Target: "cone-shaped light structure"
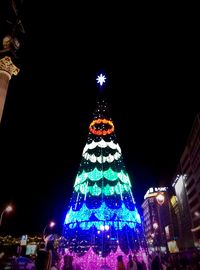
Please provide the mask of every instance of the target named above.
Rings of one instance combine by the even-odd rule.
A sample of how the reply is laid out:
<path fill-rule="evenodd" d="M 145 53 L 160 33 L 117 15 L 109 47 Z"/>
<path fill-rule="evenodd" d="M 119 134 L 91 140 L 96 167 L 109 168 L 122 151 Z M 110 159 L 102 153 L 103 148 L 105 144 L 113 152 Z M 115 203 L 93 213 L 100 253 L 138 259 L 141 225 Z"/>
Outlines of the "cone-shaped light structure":
<path fill-rule="evenodd" d="M 132 184 L 124 164 L 121 149 L 117 141 L 115 130 L 115 126 L 110 116 L 109 107 L 102 94 L 93 113 L 93 118 L 89 124 L 89 134 L 84 148 L 82 154 L 82 158 L 78 172 L 74 184 L 74 189 L 65 218 L 63 230 L 63 234 L 66 239 L 65 245 L 70 251 L 75 253 L 77 258 L 85 257 L 84 261 L 90 260 L 87 267 L 96 267 L 91 265 L 92 259 L 97 263 L 102 263 L 100 259 L 107 258 L 107 262 L 111 267 L 115 267 L 117 261 L 116 256 L 120 254 L 128 254 L 132 252 L 138 252 L 142 248 L 144 241 L 142 230 L 141 221 L 132 192 Z M 101 82 L 104 80 L 101 76 Z"/>

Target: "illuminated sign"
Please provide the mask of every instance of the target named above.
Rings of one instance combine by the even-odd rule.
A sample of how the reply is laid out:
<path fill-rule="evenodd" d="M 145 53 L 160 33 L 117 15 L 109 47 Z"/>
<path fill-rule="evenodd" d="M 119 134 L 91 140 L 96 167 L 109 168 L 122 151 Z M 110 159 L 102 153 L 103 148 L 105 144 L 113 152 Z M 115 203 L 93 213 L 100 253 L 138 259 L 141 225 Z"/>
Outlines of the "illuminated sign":
<path fill-rule="evenodd" d="M 183 181 L 187 178 L 187 174 L 181 175 L 177 174 L 177 175 L 174 181 L 173 182 L 172 187 L 174 187 L 178 181 Z"/>
<path fill-rule="evenodd" d="M 167 191 L 167 187 L 153 187 L 155 188 L 152 187 L 150 188 L 149 189 L 146 193 L 144 197 L 144 199 L 145 199 L 149 197 L 154 197 L 155 196 L 156 197 L 157 196 L 159 192 L 166 192 Z"/>
<path fill-rule="evenodd" d="M 167 242 L 168 248 L 170 253 L 175 253 L 179 252 L 179 249 L 175 240 Z"/>
<path fill-rule="evenodd" d="M 26 246 L 28 238 L 28 235 L 22 235 L 20 242 L 21 247 L 22 246 Z"/>

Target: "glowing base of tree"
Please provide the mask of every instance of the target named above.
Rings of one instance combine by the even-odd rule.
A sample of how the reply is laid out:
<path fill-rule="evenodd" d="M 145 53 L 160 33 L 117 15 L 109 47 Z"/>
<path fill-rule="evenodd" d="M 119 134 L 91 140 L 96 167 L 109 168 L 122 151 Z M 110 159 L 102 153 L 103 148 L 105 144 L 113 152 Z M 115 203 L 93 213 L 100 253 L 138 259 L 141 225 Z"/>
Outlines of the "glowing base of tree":
<path fill-rule="evenodd" d="M 66 252 L 63 256 L 61 263 L 61 270 L 63 266 L 63 259 L 66 254 L 69 255 L 73 256 L 73 264 L 75 269 L 86 270 L 84 269 L 91 270 L 100 270 L 103 265 L 109 266 L 112 270 L 117 270 L 117 257 L 120 255 L 124 256 L 122 257 L 126 267 L 128 260 L 128 255 L 124 254 L 119 247 L 118 247 L 115 253 L 111 252 L 107 257 L 103 258 L 104 257 L 99 256 L 90 248 L 83 256 L 79 256 L 75 253 L 70 253 L 67 249 Z M 135 255 L 138 259 L 138 260 L 142 262 L 143 260 L 146 265 L 147 265 L 147 257 L 146 253 L 144 249 L 140 249 L 137 253 L 131 255 Z"/>

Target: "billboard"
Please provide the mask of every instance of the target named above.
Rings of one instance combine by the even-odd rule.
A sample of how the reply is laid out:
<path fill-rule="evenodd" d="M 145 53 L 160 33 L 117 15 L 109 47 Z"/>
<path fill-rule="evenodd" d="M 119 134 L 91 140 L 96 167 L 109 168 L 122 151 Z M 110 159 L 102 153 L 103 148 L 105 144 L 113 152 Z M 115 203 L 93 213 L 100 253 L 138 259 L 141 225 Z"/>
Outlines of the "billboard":
<path fill-rule="evenodd" d="M 168 248 L 170 253 L 175 253 L 179 252 L 179 249 L 175 240 L 167 242 Z"/>

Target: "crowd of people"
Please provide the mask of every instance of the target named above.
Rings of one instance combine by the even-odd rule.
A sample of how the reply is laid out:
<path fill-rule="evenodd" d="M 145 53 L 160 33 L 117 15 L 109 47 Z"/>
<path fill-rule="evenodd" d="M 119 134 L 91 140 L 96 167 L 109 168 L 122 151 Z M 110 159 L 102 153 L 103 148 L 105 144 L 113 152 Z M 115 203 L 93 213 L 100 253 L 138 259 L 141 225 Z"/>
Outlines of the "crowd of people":
<path fill-rule="evenodd" d="M 119 255 L 116 260 L 116 264 L 115 269 L 113 269 L 106 264 L 101 266 L 100 269 L 97 268 L 93 270 L 199 270 L 200 268 L 200 254 L 197 252 L 190 253 L 164 254 L 158 252 L 150 254 L 146 257 L 145 262 L 135 254 L 128 254 L 128 261 L 124 256 L 126 255 Z M 79 266 L 75 261 L 72 255 L 61 252 L 57 250 L 54 245 L 54 241 L 50 241 L 46 242 L 41 242 L 36 252 L 35 257 L 33 260 L 36 270 L 89 270 L 84 268 L 84 266 Z M 4 252 L 0 252 L 0 262 L 5 256 Z M 18 248 L 16 252 L 19 252 Z M 18 253 L 17 256 L 21 256 Z M 21 248 L 20 251 L 21 254 Z"/>
<path fill-rule="evenodd" d="M 37 257 L 36 255 L 35 262 L 36 270 L 75 270 L 74 266 L 73 265 L 73 256 L 66 254 L 63 256 L 60 255 L 54 247 L 54 246 L 53 242 L 50 241 L 49 243 L 48 241 L 45 247 L 45 243 L 41 243 L 40 247 L 37 252 Z M 75 269 L 77 270 L 79 269 L 77 268 Z"/>
<path fill-rule="evenodd" d="M 123 260 L 123 256 L 121 255 L 117 257 L 117 270 L 200 270 L 200 256 L 198 253 L 194 252 L 189 257 L 185 254 L 175 254 L 171 255 L 167 254 L 161 254 L 158 252 L 159 253 L 155 253 L 148 256 L 148 261 L 147 265 L 143 260 L 138 260 L 137 256 L 129 254 L 128 259 L 127 265 L 126 266 Z"/>
<path fill-rule="evenodd" d="M 116 269 L 112 269 L 106 265 L 100 269 L 113 270 L 200 270 L 200 256 L 198 253 L 194 253 L 188 257 L 184 254 L 171 254 L 173 255 L 166 254 L 162 254 L 158 252 L 148 256 L 148 259 L 145 263 L 144 260 L 139 259 L 138 256 L 130 254 L 128 256 L 128 261 L 129 262 L 125 263 L 122 255 L 118 255 L 116 263 Z M 73 261 L 73 256 L 66 254 L 60 259 L 59 255 L 55 251 L 52 245 L 46 245 L 46 251 L 50 253 L 49 257 L 51 264 L 47 263 L 47 268 L 39 268 L 38 261 L 42 261 L 40 257 L 40 250 L 38 250 L 38 254 L 36 260 L 36 269 L 39 270 L 88 270 L 86 269 L 82 269 L 79 265 L 75 265 Z M 46 261 L 48 262 L 48 258 Z"/>
<path fill-rule="evenodd" d="M 141 261 L 136 257 L 138 256 L 134 256 L 130 254 L 129 253 L 127 265 L 126 266 L 123 260 L 123 256 L 121 255 L 120 254 L 117 258 L 117 270 L 148 270 L 146 265 L 144 261 L 143 260 Z"/>

